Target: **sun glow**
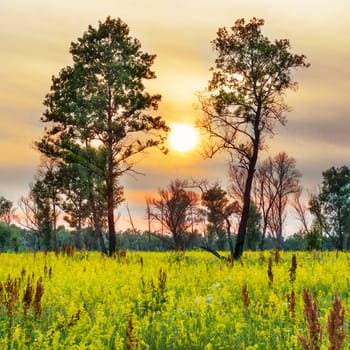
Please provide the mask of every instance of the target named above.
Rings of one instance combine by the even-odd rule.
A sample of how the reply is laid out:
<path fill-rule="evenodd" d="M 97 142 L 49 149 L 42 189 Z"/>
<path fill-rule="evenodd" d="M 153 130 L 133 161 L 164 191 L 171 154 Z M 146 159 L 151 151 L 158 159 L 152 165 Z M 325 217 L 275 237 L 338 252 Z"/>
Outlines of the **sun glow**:
<path fill-rule="evenodd" d="M 187 152 L 192 150 L 198 143 L 198 134 L 195 128 L 189 124 L 171 124 L 171 130 L 169 138 L 170 146 L 173 150 L 180 152 Z"/>

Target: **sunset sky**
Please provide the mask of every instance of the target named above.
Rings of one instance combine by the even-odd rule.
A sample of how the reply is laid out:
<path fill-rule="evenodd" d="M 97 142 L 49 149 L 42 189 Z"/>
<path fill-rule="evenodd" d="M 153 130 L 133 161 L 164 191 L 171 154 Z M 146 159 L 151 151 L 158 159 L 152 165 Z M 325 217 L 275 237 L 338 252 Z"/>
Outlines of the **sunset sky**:
<path fill-rule="evenodd" d="M 298 91 L 288 93 L 286 100 L 293 110 L 287 115 L 289 123 L 283 128 L 279 128 L 275 137 L 269 141 L 269 156 L 284 151 L 297 160 L 297 166 L 303 176 L 302 182 L 307 190 L 313 190 L 321 181 L 323 171 L 331 166 L 350 165 L 350 0 L 293 0 L 199 0 L 101 0 L 97 1 L 85 0 L 0 0 L 0 194 L 16 203 L 21 195 L 26 195 L 39 163 L 39 153 L 33 149 L 33 142 L 42 136 L 44 127 L 40 120 L 44 109 L 42 102 L 51 85 L 51 76 L 58 74 L 61 68 L 71 64 L 69 49 L 70 43 L 80 37 L 90 24 L 95 27 L 108 16 L 120 18 L 130 26 L 131 35 L 140 40 L 143 50 L 158 55 L 153 68 L 158 78 L 147 85 L 151 92 L 162 94 L 159 113 L 170 123 L 183 122 L 192 124 L 201 111 L 196 107 L 197 101 L 196 93 L 204 89 L 210 77 L 209 68 L 215 63 L 210 41 L 215 38 L 217 29 L 224 26 L 231 27 L 237 18 L 262 18 L 266 21 L 262 32 L 271 39 L 288 38 L 291 42 L 293 52 L 306 55 L 311 68 L 292 73 L 299 84 Z M 126 202 L 137 224 L 145 214 L 145 196 L 152 194 L 175 178 L 209 179 L 227 184 L 227 166 L 225 157 L 203 161 L 198 148 L 188 153 L 170 152 L 166 157 L 157 151 L 150 151 L 135 169 L 146 175 L 133 177 L 125 176 L 120 180 L 125 187 Z M 125 216 L 125 203 L 119 210 Z"/>

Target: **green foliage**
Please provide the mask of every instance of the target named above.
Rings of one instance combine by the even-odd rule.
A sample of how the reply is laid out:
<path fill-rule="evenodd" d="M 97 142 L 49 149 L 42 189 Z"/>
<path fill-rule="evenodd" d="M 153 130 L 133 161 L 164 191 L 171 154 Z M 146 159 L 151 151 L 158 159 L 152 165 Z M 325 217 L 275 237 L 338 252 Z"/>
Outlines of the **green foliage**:
<path fill-rule="evenodd" d="M 315 224 L 313 224 L 308 232 L 304 234 L 305 245 L 307 250 L 320 250 L 322 247 L 322 229 L 319 225 Z"/>
<path fill-rule="evenodd" d="M 164 271 L 160 267 L 157 284 L 155 284 L 153 280 L 147 281 L 141 280 L 142 286 L 142 300 L 140 304 L 140 308 L 139 312 L 142 314 L 151 314 L 150 317 L 152 318 L 154 313 L 158 313 L 162 312 L 165 308 L 168 300 L 166 284 L 167 276 L 165 271 Z"/>
<path fill-rule="evenodd" d="M 118 237 L 120 241 L 120 247 L 124 249 L 138 251 L 159 251 L 166 250 L 162 243 L 160 239 L 153 235 L 147 232 L 137 231 L 136 232 L 129 229 L 122 231 L 118 232 Z"/>
<path fill-rule="evenodd" d="M 52 249 L 53 245 L 54 233 L 54 223 L 56 219 L 55 215 L 51 201 L 51 191 L 50 182 L 44 179 L 42 180 L 38 179 L 33 186 L 31 190 L 32 196 L 35 203 L 36 210 L 35 215 L 36 215 L 37 229 L 39 233 L 44 249 Z M 57 188 L 54 189 L 57 190 Z"/>
<path fill-rule="evenodd" d="M 261 240 L 261 221 L 262 217 L 257 206 L 252 202 L 251 201 L 249 216 L 247 226 L 245 245 L 245 249 L 251 250 L 256 251 Z"/>
<path fill-rule="evenodd" d="M 0 196 L 0 222 L 5 222 L 8 224 L 10 224 L 10 217 L 13 204 L 10 200 L 8 200 L 2 196 Z"/>
<path fill-rule="evenodd" d="M 316 224 L 322 229 L 324 234 L 325 234 L 333 240 L 338 250 L 346 249 L 346 242 L 350 234 L 350 170 L 346 165 L 338 168 L 333 167 L 323 172 L 323 180 L 319 194 L 312 197 L 310 201 L 310 210 L 314 216 Z"/>
<path fill-rule="evenodd" d="M 296 233 L 291 236 L 287 237 L 284 241 L 282 247 L 283 250 L 290 251 L 301 251 L 305 250 L 305 241 L 302 234 L 298 233 Z"/>
<path fill-rule="evenodd" d="M 0 252 L 3 251 L 18 251 L 23 249 L 22 240 L 23 242 L 24 235 L 24 231 L 21 229 L 13 225 L 9 225 L 5 223 L 0 222 Z"/>
<path fill-rule="evenodd" d="M 214 242 L 218 250 L 225 250 L 232 240 L 230 236 L 230 232 L 227 232 L 228 224 L 230 217 L 238 211 L 238 206 L 237 202 L 230 202 L 226 192 L 217 183 L 202 193 L 202 203 L 205 207 L 208 221 L 207 230 L 207 243 L 209 247 L 214 247 Z"/>

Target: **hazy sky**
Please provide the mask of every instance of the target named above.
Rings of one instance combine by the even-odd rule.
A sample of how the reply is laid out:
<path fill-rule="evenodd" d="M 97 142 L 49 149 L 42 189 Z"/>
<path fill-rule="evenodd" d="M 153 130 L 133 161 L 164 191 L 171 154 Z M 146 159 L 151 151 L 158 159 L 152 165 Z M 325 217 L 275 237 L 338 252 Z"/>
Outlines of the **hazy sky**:
<path fill-rule="evenodd" d="M 288 114 L 288 123 L 269 143 L 269 154 L 274 155 L 282 150 L 297 159 L 297 168 L 302 172 L 304 186 L 311 191 L 321 181 L 321 172 L 331 166 L 350 165 L 350 0 L 279 0 L 202 0 L 198 1 L 182 0 L 101 0 L 97 1 L 83 0 L 0 0 L 0 194 L 16 203 L 20 196 L 28 194 L 28 185 L 32 180 L 39 162 L 39 155 L 33 148 L 33 142 L 42 136 L 44 125 L 39 121 L 44 109 L 42 102 L 51 85 L 51 76 L 58 74 L 61 68 L 71 64 L 69 49 L 70 43 L 80 37 L 90 24 L 95 27 L 108 16 L 119 17 L 128 24 L 132 35 L 140 40 L 144 51 L 158 55 L 153 67 L 158 78 L 149 85 L 150 91 L 162 94 L 160 113 L 168 122 L 193 122 L 200 111 L 193 106 L 197 103 L 196 92 L 204 89 L 210 77 L 209 68 L 215 63 L 210 41 L 215 38 L 217 29 L 224 26 L 231 27 L 237 18 L 265 18 L 263 31 L 270 39 L 281 38 L 290 38 L 293 52 L 306 55 L 311 68 L 293 73 L 300 89 L 287 95 L 287 102 L 294 110 Z M 225 183 L 227 176 L 226 159 L 203 160 L 196 150 L 188 154 L 171 153 L 166 157 L 153 150 L 139 163 L 137 169 L 146 175 L 134 177 L 126 176 L 121 180 L 126 188 L 126 200 L 134 217 L 144 217 L 145 195 L 153 193 L 176 178 L 208 178 Z M 124 205 L 120 210 L 125 213 Z"/>

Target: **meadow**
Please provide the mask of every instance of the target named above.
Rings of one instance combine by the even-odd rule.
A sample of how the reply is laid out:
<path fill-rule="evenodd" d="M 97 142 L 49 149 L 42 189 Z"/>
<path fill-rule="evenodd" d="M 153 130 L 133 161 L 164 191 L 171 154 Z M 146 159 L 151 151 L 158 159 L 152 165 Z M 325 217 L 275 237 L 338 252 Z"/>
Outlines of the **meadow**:
<path fill-rule="evenodd" d="M 318 307 L 314 316 L 320 327 L 317 342 L 309 349 L 332 349 L 327 324 L 336 292 L 345 310 L 345 337 L 341 349 L 350 349 L 349 295 L 350 285 L 350 254 L 338 252 L 300 252 L 296 253 L 272 251 L 258 252 L 245 252 L 241 261 L 232 264 L 218 259 L 205 252 L 168 253 L 134 252 L 122 252 L 111 259 L 96 252 L 77 252 L 67 249 L 63 252 L 37 253 L 30 252 L 18 254 L 0 253 L 0 349 L 128 349 L 274 349 L 304 349 L 299 338 L 309 339 L 308 318 L 304 313 L 306 290 Z"/>

